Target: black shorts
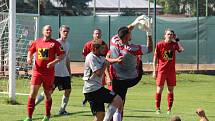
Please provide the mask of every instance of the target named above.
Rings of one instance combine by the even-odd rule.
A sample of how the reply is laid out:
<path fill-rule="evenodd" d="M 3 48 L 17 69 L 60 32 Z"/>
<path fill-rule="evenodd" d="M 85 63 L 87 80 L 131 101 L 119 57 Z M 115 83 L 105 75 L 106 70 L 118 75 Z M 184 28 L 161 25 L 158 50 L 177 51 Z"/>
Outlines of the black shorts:
<path fill-rule="evenodd" d="M 67 89 L 71 89 L 71 77 L 69 76 L 65 77 L 61 77 L 55 76 L 54 83 L 54 90 L 57 86 L 60 92 L 61 91 Z"/>
<path fill-rule="evenodd" d="M 112 82 L 112 87 L 114 92 L 119 95 L 122 99 L 123 100 L 125 100 L 128 88 L 135 86 L 141 79 L 139 76 L 138 77 L 133 79 L 121 80 L 113 79 Z"/>
<path fill-rule="evenodd" d="M 90 104 L 91 111 L 94 116 L 97 112 L 105 112 L 105 108 L 104 103 L 111 103 L 114 98 L 116 95 L 115 93 L 103 87 L 98 90 L 93 92 L 88 93 L 84 93 L 85 99 L 88 100 L 88 101 Z"/>

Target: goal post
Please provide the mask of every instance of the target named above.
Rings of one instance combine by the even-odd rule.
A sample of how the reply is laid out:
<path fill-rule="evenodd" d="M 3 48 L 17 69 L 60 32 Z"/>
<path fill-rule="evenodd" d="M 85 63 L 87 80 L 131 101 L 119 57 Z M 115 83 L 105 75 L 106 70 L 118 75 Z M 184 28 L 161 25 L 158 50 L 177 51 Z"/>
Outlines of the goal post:
<path fill-rule="evenodd" d="M 31 65 L 30 67 L 27 63 L 27 50 L 29 42 L 38 38 L 39 32 L 39 19 L 40 15 L 38 14 L 24 13 L 16 13 L 16 1 L 14 0 L 4 0 L 0 1 L 0 94 L 3 94 L 9 97 L 9 101 L 13 103 L 14 102 L 16 102 L 16 95 L 25 95 L 29 92 L 28 87 L 29 89 L 29 77 L 30 75 L 29 70 L 31 70 Z M 23 88 L 27 88 L 24 91 Z M 9 1 L 9 6 L 8 4 Z"/>
<path fill-rule="evenodd" d="M 9 64 L 9 92 L 8 90 L 9 96 L 9 100 L 13 102 L 17 101 L 16 100 L 16 0 L 9 0 L 9 47 L 8 45 L 9 49 L 9 61 L 10 59 Z"/>

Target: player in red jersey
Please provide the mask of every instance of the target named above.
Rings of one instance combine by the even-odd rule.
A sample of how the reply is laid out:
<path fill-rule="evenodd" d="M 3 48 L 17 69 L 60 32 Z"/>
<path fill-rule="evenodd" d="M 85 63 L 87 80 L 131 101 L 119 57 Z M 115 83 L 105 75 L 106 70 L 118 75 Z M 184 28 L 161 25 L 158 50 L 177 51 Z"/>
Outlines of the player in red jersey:
<path fill-rule="evenodd" d="M 103 56 L 107 56 L 106 55 L 108 51 L 108 47 L 106 43 L 101 39 L 102 33 L 101 29 L 97 28 L 96 29 L 95 28 L 93 32 L 93 36 L 92 40 L 90 40 L 84 45 L 82 54 L 85 58 L 87 55 L 87 54 L 91 52 L 92 48 L 92 44 L 95 40 L 98 44 L 99 42 L 102 46 L 101 49 L 103 49 L 102 54 Z"/>
<path fill-rule="evenodd" d="M 179 52 L 185 51 L 184 50 L 184 49 L 179 42 L 179 39 L 175 37 L 174 31 L 170 29 L 166 29 L 164 35 L 164 40 L 161 41 L 157 43 L 154 55 L 153 62 L 153 78 L 157 79 L 156 80 L 156 84 L 157 86 L 155 100 L 156 104 L 155 105 L 157 114 L 160 114 L 160 107 L 161 97 L 165 82 L 166 81 L 168 89 L 167 102 L 168 100 L 168 108 L 167 113 L 168 115 L 171 111 L 172 106 L 174 97 L 173 93 L 174 87 L 175 85 L 176 87 L 176 72 L 175 67 L 176 51 Z"/>
<path fill-rule="evenodd" d="M 42 84 L 44 91 L 46 99 L 45 104 L 46 113 L 42 121 L 48 121 L 50 117 L 50 113 L 52 102 L 51 93 L 53 88 L 54 74 L 54 65 L 58 62 L 63 59 L 65 53 L 60 43 L 57 41 L 51 38 L 51 36 L 52 30 L 50 25 L 45 25 L 43 28 L 43 38 L 39 38 L 31 43 L 30 44 L 28 49 L 27 62 L 28 64 L 32 64 L 33 53 L 34 55 L 35 53 L 35 62 L 32 70 L 32 74 L 30 92 L 30 96 L 28 97 L 27 112 L 27 118 L 23 121 L 31 121 L 32 119 L 32 115 L 34 110 L 35 104 L 35 100 L 39 89 Z"/>

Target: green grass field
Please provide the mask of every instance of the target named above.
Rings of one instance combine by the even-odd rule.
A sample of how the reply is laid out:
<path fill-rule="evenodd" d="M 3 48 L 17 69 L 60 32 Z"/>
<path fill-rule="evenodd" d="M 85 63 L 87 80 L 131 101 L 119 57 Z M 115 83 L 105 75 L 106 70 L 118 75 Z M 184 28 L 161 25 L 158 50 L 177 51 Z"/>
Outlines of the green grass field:
<path fill-rule="evenodd" d="M 155 114 L 154 105 L 155 81 L 151 77 L 151 75 L 144 75 L 142 80 L 139 84 L 134 87 L 129 89 L 128 91 L 123 120 L 126 121 L 168 121 L 172 115 L 177 115 L 181 117 L 183 121 L 198 121 L 199 119 L 195 113 L 196 108 L 201 107 L 205 109 L 208 117 L 210 121 L 215 121 L 215 76 L 210 75 L 194 74 L 177 74 L 177 85 L 175 89 L 175 98 L 171 116 L 166 114 L 167 103 L 166 98 L 166 86 L 162 96 L 161 109 L 162 113 L 159 115 Z M 83 82 L 80 77 L 73 77 L 73 88 L 70 100 L 67 109 L 72 114 L 65 116 L 59 116 L 57 115 L 61 100 L 62 92 L 60 92 L 57 89 L 53 95 L 52 117 L 50 121 L 92 121 L 93 118 L 90 111 L 89 105 L 88 103 L 86 107 L 82 107 L 82 102 L 81 104 L 83 98 L 82 89 Z M 0 94 L 0 121 L 19 121 L 23 120 L 26 116 L 26 110 L 27 96 L 17 96 L 17 100 L 19 104 L 15 105 L 10 105 L 6 103 L 7 95 Z M 45 111 L 44 105 L 43 103 L 36 107 L 33 117 L 33 120 L 38 121 L 42 120 L 44 111 Z M 27 80 L 17 80 L 17 92 L 28 93 L 29 89 Z M 0 84 L 4 84 L 1 81 Z"/>

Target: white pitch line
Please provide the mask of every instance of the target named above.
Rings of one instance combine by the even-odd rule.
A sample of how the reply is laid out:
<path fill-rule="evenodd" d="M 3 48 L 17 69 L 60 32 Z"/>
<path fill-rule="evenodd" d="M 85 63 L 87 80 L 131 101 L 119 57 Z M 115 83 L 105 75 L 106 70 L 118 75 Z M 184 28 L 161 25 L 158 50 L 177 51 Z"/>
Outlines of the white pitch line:
<path fill-rule="evenodd" d="M 20 95 L 27 96 L 30 94 L 20 93 L 16 93 L 16 95 Z M 8 94 L 8 92 L 0 92 L 0 94 Z"/>

